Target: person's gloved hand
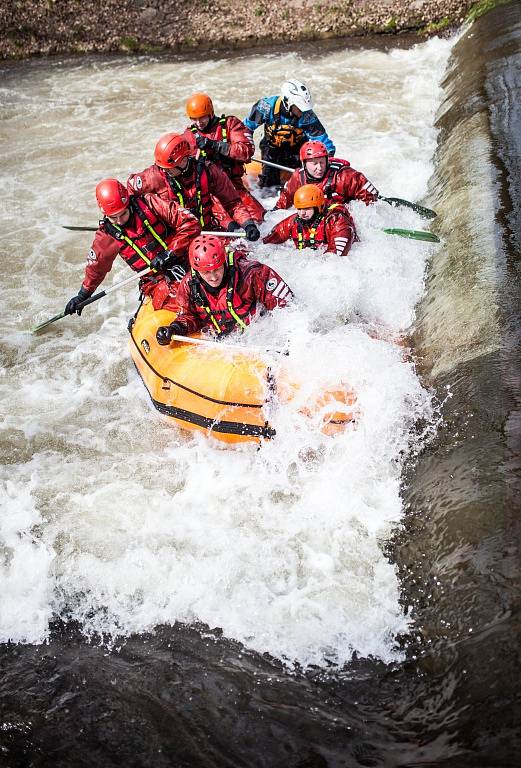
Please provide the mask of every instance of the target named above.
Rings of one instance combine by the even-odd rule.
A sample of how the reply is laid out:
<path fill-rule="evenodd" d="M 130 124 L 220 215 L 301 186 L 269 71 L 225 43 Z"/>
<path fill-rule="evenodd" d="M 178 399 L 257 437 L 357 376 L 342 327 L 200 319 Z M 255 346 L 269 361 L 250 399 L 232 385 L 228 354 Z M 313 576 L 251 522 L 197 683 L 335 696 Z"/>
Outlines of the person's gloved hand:
<path fill-rule="evenodd" d="M 150 263 L 150 268 L 158 272 L 164 272 L 169 269 L 173 267 L 178 261 L 176 254 L 171 250 L 167 250 L 153 258 Z"/>
<path fill-rule="evenodd" d="M 198 148 L 206 152 L 212 152 L 218 154 L 226 154 L 226 149 L 227 145 L 226 142 L 219 141 L 211 139 L 202 135 L 198 133 L 196 136 L 196 143 Z"/>
<path fill-rule="evenodd" d="M 173 335 L 187 335 L 187 328 L 182 324 L 175 321 L 168 326 L 160 326 L 157 330 L 156 335 L 156 339 L 159 345 L 168 345 Z"/>
<path fill-rule="evenodd" d="M 66 306 L 64 311 L 66 315 L 77 313 L 80 317 L 82 312 L 83 307 L 78 308 L 82 303 L 92 295 L 92 291 L 87 291 L 82 285 L 77 295 L 71 298 L 66 305 Z"/>
<path fill-rule="evenodd" d="M 242 229 L 240 225 L 236 222 L 235 221 L 231 221 L 227 227 L 227 232 L 233 232 L 238 231 Z"/>
<path fill-rule="evenodd" d="M 244 225 L 244 229 L 246 234 L 247 241 L 254 241 L 258 240 L 260 236 L 260 232 L 258 228 L 255 223 L 251 222 Z"/>

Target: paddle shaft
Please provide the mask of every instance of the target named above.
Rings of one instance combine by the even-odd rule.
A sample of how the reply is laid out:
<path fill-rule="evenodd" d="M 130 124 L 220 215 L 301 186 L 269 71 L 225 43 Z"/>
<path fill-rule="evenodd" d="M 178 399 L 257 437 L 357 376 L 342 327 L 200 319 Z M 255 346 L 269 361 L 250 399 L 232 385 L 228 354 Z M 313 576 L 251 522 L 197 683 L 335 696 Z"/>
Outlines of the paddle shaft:
<path fill-rule="evenodd" d="M 84 307 L 97 301 L 112 292 L 124 286 L 151 271 L 148 267 L 134 274 L 124 280 L 86 299 L 78 305 L 75 311 L 79 310 L 81 311 Z M 52 323 L 68 315 L 64 311 L 32 329 L 33 333 L 43 329 Z"/>
<path fill-rule="evenodd" d="M 246 235 L 245 230 L 238 230 L 233 232 L 221 231 L 203 231 L 199 234 L 206 235 L 212 235 L 220 237 L 228 237 L 232 238 L 237 237 L 245 237 Z M 63 228 L 73 231 L 89 231 L 93 232 L 97 231 L 97 227 L 80 226 L 66 225 L 62 225 L 62 229 Z"/>
<path fill-rule="evenodd" d="M 436 212 L 430 209 L 420 205 L 400 198 L 380 196 L 378 197 L 392 206 L 402 206 L 411 208 L 423 217 L 431 219 L 437 216 Z M 270 161 L 254 158 L 252 158 L 252 161 L 287 172 L 293 173 L 295 169 L 277 164 Z"/>
<path fill-rule="evenodd" d="M 273 353 L 282 354 L 282 350 L 252 346 L 228 344 L 220 341 L 215 341 L 198 338 L 189 337 L 181 335 L 172 335 L 170 340 L 182 343 L 212 347 L 216 349 L 228 349 L 235 352 L 257 353 L 265 353 L 269 352 Z"/>

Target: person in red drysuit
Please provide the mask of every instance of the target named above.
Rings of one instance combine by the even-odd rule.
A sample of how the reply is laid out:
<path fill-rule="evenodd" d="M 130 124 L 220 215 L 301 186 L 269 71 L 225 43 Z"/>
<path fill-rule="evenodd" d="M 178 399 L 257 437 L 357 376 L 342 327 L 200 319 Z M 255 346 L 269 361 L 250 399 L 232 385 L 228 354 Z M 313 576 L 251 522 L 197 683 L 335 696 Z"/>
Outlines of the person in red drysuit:
<path fill-rule="evenodd" d="M 193 240 L 189 249 L 191 272 L 184 277 L 179 286 L 176 297 L 178 312 L 176 320 L 169 325 L 159 327 L 156 334 L 157 342 L 163 346 L 169 343 L 173 335 L 186 335 L 210 327 L 219 336 L 225 335 L 237 328 L 244 330 L 256 314 L 285 306 L 294 295 L 289 287 L 276 271 L 265 264 L 247 259 L 245 253 L 224 245 L 221 239 L 213 235 L 201 235 Z"/>
<path fill-rule="evenodd" d="M 353 242 L 356 238 L 356 232 L 354 222 L 345 205 L 338 203 L 334 203 L 326 207 L 324 195 L 321 189 L 317 185 L 307 184 L 296 190 L 294 197 L 294 204 L 298 211 L 279 222 L 263 240 L 264 243 L 277 244 L 285 242 L 291 238 L 297 249 L 309 248 L 316 249 L 320 246 L 326 245 L 325 252 L 343 256 L 347 255 Z"/>
<path fill-rule="evenodd" d="M 239 194 L 224 171 L 214 163 L 201 157 L 196 159 L 194 152 L 186 138 L 179 134 L 170 133 L 162 135 L 156 145 L 154 155 L 156 163 L 140 173 L 132 174 L 127 181 L 127 187 L 135 196 L 150 192 L 157 193 L 163 200 L 176 200 L 181 206 L 186 208 L 196 216 L 204 230 L 216 230 L 224 228 L 231 232 L 244 228 L 248 240 L 254 241 L 260 237 L 259 230 L 241 200 Z M 226 215 L 226 223 L 219 220 L 223 208 Z M 216 210 L 215 199 L 223 207 Z"/>
<path fill-rule="evenodd" d="M 201 156 L 210 159 L 220 167 L 229 177 L 251 217 L 257 223 L 261 223 L 265 214 L 265 209 L 251 194 L 244 185 L 245 164 L 250 161 L 255 151 L 255 147 L 251 133 L 240 119 L 232 115 L 216 117 L 211 97 L 204 93 L 195 93 L 186 102 L 186 112 L 192 123 L 185 131 L 184 135 L 194 149 L 199 149 Z M 220 212 L 219 221 L 224 222 L 226 215 Z"/>
<path fill-rule="evenodd" d="M 152 271 L 140 279 L 141 293 L 151 296 L 154 308 L 173 308 L 174 285 L 182 279 L 188 266 L 187 252 L 190 240 L 199 234 L 200 226 L 196 218 L 173 201 L 165 201 L 153 194 L 146 194 L 141 199 L 130 195 L 124 186 L 116 179 L 105 179 L 96 186 L 96 199 L 104 217 L 95 235 L 87 260 L 83 282 L 77 295 L 71 298 L 65 307 L 65 313 L 81 315 L 82 303 L 92 295 L 111 269 L 118 253 L 134 271 L 139 272 L 148 266 Z"/>
<path fill-rule="evenodd" d="M 333 157 L 329 157 L 326 146 L 321 141 L 307 141 L 300 149 L 301 168 L 295 170 L 284 186 L 274 209 L 287 209 L 292 206 L 295 193 L 297 189 L 306 184 L 313 184 L 322 189 L 327 204 L 337 202 L 346 204 L 353 200 L 361 200 L 367 205 L 376 201 L 379 196 L 378 191 L 364 175 L 351 167 L 348 161 Z"/>

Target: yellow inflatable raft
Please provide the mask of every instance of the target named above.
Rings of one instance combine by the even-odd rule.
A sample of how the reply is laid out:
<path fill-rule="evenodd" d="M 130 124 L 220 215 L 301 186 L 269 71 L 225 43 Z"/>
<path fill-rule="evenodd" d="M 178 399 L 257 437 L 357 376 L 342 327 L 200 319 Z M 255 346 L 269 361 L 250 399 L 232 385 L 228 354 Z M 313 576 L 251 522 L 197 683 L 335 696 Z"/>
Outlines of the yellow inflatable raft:
<path fill-rule="evenodd" d="M 266 360 L 238 348 L 234 350 L 216 343 L 201 345 L 173 341 L 169 346 L 159 346 L 156 341 L 156 331 L 159 326 L 169 324 L 175 317 L 172 312 L 164 310 L 154 311 L 149 300 L 145 299 L 138 312 L 131 332 L 130 349 L 132 358 L 155 407 L 182 428 L 201 431 L 225 443 L 260 442 L 274 437 L 275 433 L 266 416 L 268 403 L 276 399 L 279 403 L 291 400 L 300 387 L 289 380 L 287 375 L 281 377 L 280 382 L 275 382 Z M 298 410 L 315 421 L 325 434 L 332 435 L 344 430 L 354 419 L 353 409 L 356 399 L 350 388 L 341 386 L 319 393 Z"/>

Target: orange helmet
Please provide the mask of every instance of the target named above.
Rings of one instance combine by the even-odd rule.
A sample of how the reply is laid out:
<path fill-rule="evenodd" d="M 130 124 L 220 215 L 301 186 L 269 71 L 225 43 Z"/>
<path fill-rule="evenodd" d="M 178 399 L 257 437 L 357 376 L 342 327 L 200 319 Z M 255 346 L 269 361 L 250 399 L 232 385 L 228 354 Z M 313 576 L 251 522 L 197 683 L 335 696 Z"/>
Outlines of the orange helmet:
<path fill-rule="evenodd" d="M 325 204 L 325 200 L 323 192 L 319 187 L 313 184 L 306 184 L 297 189 L 294 196 L 294 204 L 297 209 L 314 208 L 322 209 Z"/>
<path fill-rule="evenodd" d="M 211 98 L 205 93 L 198 92 L 192 95 L 188 100 L 186 104 L 186 113 L 190 119 L 197 119 L 206 116 L 214 117 L 214 110 Z"/>
<path fill-rule="evenodd" d="M 104 215 L 111 216 L 117 215 L 125 210 L 129 205 L 130 199 L 129 194 L 121 182 L 115 179 L 103 179 L 96 187 L 96 199 L 99 207 Z"/>
<path fill-rule="evenodd" d="M 191 154 L 190 146 L 187 140 L 182 135 L 174 133 L 167 133 L 160 137 L 156 145 L 154 153 L 155 161 L 156 165 L 162 168 L 172 168 L 179 164 L 183 159 Z"/>
<path fill-rule="evenodd" d="M 200 235 L 192 240 L 189 247 L 189 259 L 191 267 L 195 270 L 205 272 L 215 271 L 224 265 L 226 258 L 225 246 L 220 238 L 212 235 Z"/>
<path fill-rule="evenodd" d="M 300 149 L 300 159 L 303 164 L 306 160 L 317 159 L 321 157 L 328 157 L 328 151 L 324 143 L 316 140 L 312 140 L 304 143 Z"/>

